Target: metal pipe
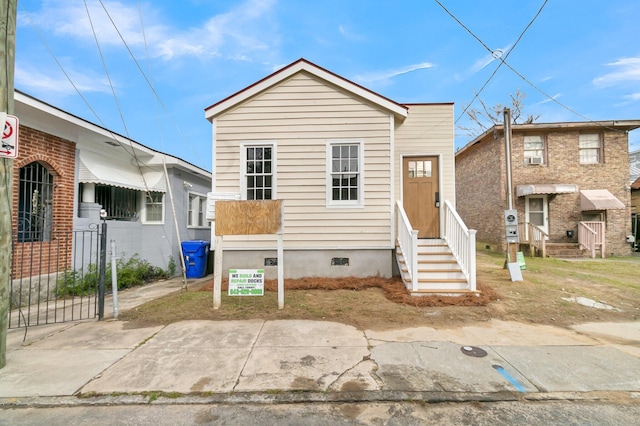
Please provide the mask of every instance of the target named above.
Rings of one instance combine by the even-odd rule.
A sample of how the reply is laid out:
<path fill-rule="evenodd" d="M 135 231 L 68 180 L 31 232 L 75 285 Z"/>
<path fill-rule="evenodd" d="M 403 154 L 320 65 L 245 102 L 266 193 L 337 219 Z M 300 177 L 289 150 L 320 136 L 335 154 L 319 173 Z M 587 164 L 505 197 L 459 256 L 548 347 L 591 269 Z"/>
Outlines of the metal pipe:
<path fill-rule="evenodd" d="M 513 193 L 512 188 L 511 157 L 511 114 L 510 109 L 505 107 L 503 111 L 504 115 L 504 128 L 505 146 L 506 168 L 507 187 L 507 191 L 508 209 L 513 209 Z"/>
<path fill-rule="evenodd" d="M 112 280 L 112 290 L 113 312 L 113 318 L 117 320 L 119 311 L 118 306 L 118 294 L 117 271 L 117 260 L 116 251 L 115 240 L 111 240 L 111 258 Z"/>

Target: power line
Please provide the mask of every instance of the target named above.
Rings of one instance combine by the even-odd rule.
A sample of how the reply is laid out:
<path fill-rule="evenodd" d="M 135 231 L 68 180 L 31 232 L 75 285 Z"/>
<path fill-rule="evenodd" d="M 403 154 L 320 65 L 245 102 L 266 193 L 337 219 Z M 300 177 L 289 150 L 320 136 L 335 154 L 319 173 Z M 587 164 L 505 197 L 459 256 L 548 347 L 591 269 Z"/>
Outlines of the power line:
<path fill-rule="evenodd" d="M 117 26 L 107 9 L 102 0 L 99 0 L 100 3 L 121 40 L 136 66 L 146 82 L 153 94 L 155 98 L 162 108 L 167 114 L 170 120 L 174 125 L 176 129 L 185 143 L 192 149 L 193 149 L 186 139 L 186 138 L 168 110 L 149 79 L 136 58 Z M 196 152 L 191 151 L 196 155 Z"/>
<path fill-rule="evenodd" d="M 525 33 L 537 19 L 548 2 L 548 0 L 545 0 L 535 15 L 522 32 L 514 44 L 507 52 L 504 57 L 496 55 L 496 51 L 490 48 L 476 35 L 454 15 L 438 0 L 434 0 L 439 6 L 461 26 L 496 58 L 500 61 L 498 65 L 487 81 L 485 82 L 480 91 L 477 92 L 471 102 L 466 106 L 461 114 L 455 121 L 456 124 L 464 115 L 468 109 L 475 101 L 479 96 L 482 91 L 494 77 L 499 69 L 503 64 L 529 85 L 545 97 L 563 108 L 587 121 L 609 129 L 619 131 L 620 129 L 612 128 L 596 121 L 580 113 L 559 101 L 544 91 L 529 80 L 506 61 L 507 58 L 524 35 Z"/>
<path fill-rule="evenodd" d="M 524 35 L 538 17 L 546 5 L 549 0 L 545 0 L 535 15 L 521 33 L 514 44 L 507 52 L 504 56 L 496 54 L 497 50 L 493 50 L 486 44 L 466 26 L 442 4 L 439 0 L 435 0 L 437 4 L 471 35 L 487 50 L 491 53 L 494 58 L 501 60 L 493 72 L 485 82 L 479 91 L 475 93 L 475 95 L 471 102 L 466 106 L 459 117 L 455 120 L 455 124 L 462 118 L 469 108 L 475 101 L 493 78 L 503 64 L 506 65 L 515 72 L 515 71 L 511 66 L 506 63 L 506 60 L 513 51 Z M 516 74 L 520 75 L 517 71 Z"/>
<path fill-rule="evenodd" d="M 113 85 L 103 53 L 97 36 L 86 0 L 84 0 L 84 3 L 87 15 L 94 38 L 109 84 L 111 91 L 125 131 L 127 138 L 131 140 L 124 116 Z M 147 193 L 151 192 L 150 191 L 144 175 L 140 161 L 133 146 L 131 146 L 133 157 L 134 158 L 140 175 Z"/>

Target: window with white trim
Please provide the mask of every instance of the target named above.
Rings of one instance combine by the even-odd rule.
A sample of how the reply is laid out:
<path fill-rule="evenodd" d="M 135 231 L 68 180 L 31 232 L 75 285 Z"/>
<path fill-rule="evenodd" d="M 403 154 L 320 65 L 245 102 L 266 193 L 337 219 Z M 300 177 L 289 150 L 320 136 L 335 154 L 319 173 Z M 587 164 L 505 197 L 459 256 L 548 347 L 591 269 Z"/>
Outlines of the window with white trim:
<path fill-rule="evenodd" d="M 145 193 L 144 200 L 145 200 L 144 209 L 144 223 L 162 223 L 164 220 L 164 193 L 160 192 L 149 191 Z"/>
<path fill-rule="evenodd" d="M 524 137 L 524 159 L 526 164 L 543 164 L 545 155 L 544 154 L 545 150 L 544 139 L 542 135 L 528 135 Z"/>
<path fill-rule="evenodd" d="M 272 144 L 241 144 L 242 177 L 242 193 L 245 200 L 268 200 L 275 199 L 275 146 Z"/>
<path fill-rule="evenodd" d="M 590 134 L 579 134 L 579 148 L 580 164 L 595 164 L 603 162 L 602 149 L 602 142 L 600 134 L 596 133 Z"/>
<path fill-rule="evenodd" d="M 363 163 L 362 140 L 333 140 L 327 142 L 327 204 L 330 206 L 363 206 Z"/>
<path fill-rule="evenodd" d="M 197 194 L 193 193 L 189 193 L 188 210 L 188 215 L 187 222 L 188 227 L 209 227 L 210 225 L 206 218 L 206 211 L 207 199 L 206 195 Z"/>

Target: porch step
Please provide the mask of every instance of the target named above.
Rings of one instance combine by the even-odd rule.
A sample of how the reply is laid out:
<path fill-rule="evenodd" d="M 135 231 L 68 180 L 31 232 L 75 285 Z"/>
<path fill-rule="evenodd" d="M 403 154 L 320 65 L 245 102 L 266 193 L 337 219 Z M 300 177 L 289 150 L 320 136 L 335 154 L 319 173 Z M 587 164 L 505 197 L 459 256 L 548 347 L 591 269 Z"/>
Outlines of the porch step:
<path fill-rule="evenodd" d="M 553 258 L 586 258 L 591 256 L 587 251 L 580 248 L 578 243 L 546 243 L 546 256 Z"/>
<path fill-rule="evenodd" d="M 442 290 L 423 290 L 411 291 L 412 295 L 458 295 L 467 294 L 480 295 L 481 292 L 477 290 L 473 291 L 465 289 L 461 289 L 463 290 L 458 290 L 448 293 Z"/>
<path fill-rule="evenodd" d="M 440 239 L 426 239 L 418 241 L 418 260 L 417 289 L 413 290 L 406 265 L 406 261 L 399 247 L 396 247 L 396 254 L 402 277 L 412 295 L 430 295 L 434 294 L 449 295 L 458 295 L 468 292 L 468 282 L 446 242 Z"/>

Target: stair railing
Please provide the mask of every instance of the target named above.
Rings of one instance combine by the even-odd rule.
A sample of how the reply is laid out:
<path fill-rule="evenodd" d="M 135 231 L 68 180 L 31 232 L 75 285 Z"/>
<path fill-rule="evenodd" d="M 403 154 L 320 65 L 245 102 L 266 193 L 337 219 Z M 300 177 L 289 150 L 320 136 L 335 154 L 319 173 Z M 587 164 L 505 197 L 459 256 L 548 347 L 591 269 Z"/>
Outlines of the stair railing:
<path fill-rule="evenodd" d="M 535 255 L 535 249 L 538 249 L 542 257 L 546 257 L 546 242 L 549 238 L 549 236 L 543 229 L 536 225 L 530 222 L 526 222 L 527 230 L 527 234 L 530 246 L 531 254 L 532 256 Z"/>
<path fill-rule="evenodd" d="M 401 201 L 396 201 L 397 236 L 399 247 L 405 260 L 409 278 L 411 282 L 412 290 L 417 292 L 418 288 L 418 231 L 412 229 L 412 227 L 402 205 Z"/>
<path fill-rule="evenodd" d="M 444 218 L 445 222 L 443 239 L 447 242 L 464 275 L 468 282 L 470 291 L 476 291 L 476 230 L 469 230 L 464 223 L 449 201 L 445 199 L 444 204 Z"/>
<path fill-rule="evenodd" d="M 596 257 L 596 248 L 600 247 L 601 253 L 601 257 L 605 259 L 605 242 L 606 238 L 605 229 L 605 222 L 594 221 L 592 222 L 579 222 L 578 227 L 578 242 L 580 247 L 590 251 L 592 259 Z"/>

